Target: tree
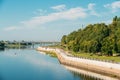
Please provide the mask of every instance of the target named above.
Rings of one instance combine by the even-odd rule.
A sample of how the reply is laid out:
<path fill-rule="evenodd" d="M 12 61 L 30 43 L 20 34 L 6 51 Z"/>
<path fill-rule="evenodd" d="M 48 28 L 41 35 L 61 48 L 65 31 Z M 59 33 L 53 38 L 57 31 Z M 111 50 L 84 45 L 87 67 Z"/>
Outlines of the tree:
<path fill-rule="evenodd" d="M 106 55 L 111 56 L 115 53 L 116 55 L 116 53 L 119 54 L 120 52 L 120 17 L 115 16 L 113 19 L 113 22 L 111 24 L 107 25 L 104 23 L 90 24 L 83 29 L 79 29 L 78 31 L 74 31 L 67 35 L 64 35 L 61 40 L 61 44 L 64 46 L 67 46 L 69 50 L 71 50 L 75 52 L 79 52 L 80 51 L 88 53 L 96 53 L 101 52 Z"/>
<path fill-rule="evenodd" d="M 64 45 L 67 43 L 66 36 L 67 35 L 64 35 L 61 40 L 61 44 Z"/>

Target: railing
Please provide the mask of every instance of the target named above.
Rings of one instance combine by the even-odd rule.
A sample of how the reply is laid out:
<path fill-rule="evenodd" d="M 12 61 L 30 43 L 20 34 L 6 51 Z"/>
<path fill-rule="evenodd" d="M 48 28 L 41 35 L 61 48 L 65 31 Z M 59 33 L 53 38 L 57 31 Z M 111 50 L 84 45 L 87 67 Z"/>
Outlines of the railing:
<path fill-rule="evenodd" d="M 111 63 L 118 64 L 120 64 L 120 62 L 116 62 L 112 60 L 105 60 L 93 58 L 84 57 L 73 55 L 72 55 L 65 51 L 61 49 L 58 49 L 60 53 L 64 53 L 66 56 L 71 57 L 83 59 L 93 60 L 98 61 Z M 49 49 L 52 50 L 58 50 L 55 48 L 51 48 L 53 49 Z M 44 47 L 46 50 L 50 48 L 48 47 Z"/>
<path fill-rule="evenodd" d="M 120 64 L 120 62 L 116 62 L 113 60 L 106 60 L 94 58 L 83 57 L 70 54 L 61 49 L 59 50 L 63 53 L 68 53 L 66 55 L 70 57 L 74 57 L 82 59 L 86 59 L 99 61 L 111 63 L 118 64 Z"/>
<path fill-rule="evenodd" d="M 116 62 L 113 60 L 106 60 L 93 58 L 83 57 L 72 55 L 68 55 L 66 56 L 73 57 L 74 57 L 82 59 L 86 59 L 99 61 L 111 63 L 120 64 L 120 62 Z"/>

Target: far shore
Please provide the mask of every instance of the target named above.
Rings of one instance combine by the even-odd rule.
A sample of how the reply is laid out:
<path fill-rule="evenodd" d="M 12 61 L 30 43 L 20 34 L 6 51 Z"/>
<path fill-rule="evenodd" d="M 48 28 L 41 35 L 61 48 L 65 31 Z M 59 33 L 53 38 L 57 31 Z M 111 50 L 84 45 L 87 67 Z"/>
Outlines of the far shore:
<path fill-rule="evenodd" d="M 66 52 L 60 49 L 56 48 L 42 47 L 38 47 L 37 50 L 40 51 L 50 51 L 55 52 L 57 56 L 59 61 L 60 61 L 61 64 L 73 67 L 79 69 L 84 69 L 90 71 L 91 71 L 102 74 L 114 77 L 120 78 L 120 64 L 105 62 L 99 61 L 86 59 L 74 57 L 68 56 Z"/>

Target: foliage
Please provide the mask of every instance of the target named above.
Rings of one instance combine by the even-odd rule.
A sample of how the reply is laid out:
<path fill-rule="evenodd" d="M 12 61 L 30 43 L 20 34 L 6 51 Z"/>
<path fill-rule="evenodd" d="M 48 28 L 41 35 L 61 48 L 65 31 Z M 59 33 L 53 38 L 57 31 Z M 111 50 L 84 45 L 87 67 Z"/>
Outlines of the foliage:
<path fill-rule="evenodd" d="M 6 44 L 2 41 L 0 41 L 0 49 L 4 49 L 5 45 Z"/>
<path fill-rule="evenodd" d="M 102 53 L 100 54 L 104 55 L 113 56 L 111 55 L 116 54 L 120 55 L 120 17 L 115 16 L 113 19 L 113 22 L 111 24 L 107 25 L 104 23 L 90 24 L 83 29 L 79 29 L 78 31 L 74 31 L 67 35 L 64 35 L 61 40 L 61 45 L 65 47 L 69 50 L 76 52 L 81 52 L 92 53 L 96 54 L 94 53 Z"/>

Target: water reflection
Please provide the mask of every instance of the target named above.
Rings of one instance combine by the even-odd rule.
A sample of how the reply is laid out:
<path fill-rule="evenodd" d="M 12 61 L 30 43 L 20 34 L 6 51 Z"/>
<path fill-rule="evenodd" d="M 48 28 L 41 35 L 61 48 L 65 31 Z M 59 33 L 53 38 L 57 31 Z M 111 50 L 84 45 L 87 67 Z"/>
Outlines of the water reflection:
<path fill-rule="evenodd" d="M 111 77 L 110 77 L 103 75 L 92 72 L 87 71 L 78 69 L 64 65 L 62 65 L 72 73 L 74 74 L 74 77 L 79 77 L 83 80 L 119 80 L 119 79 Z"/>
<path fill-rule="evenodd" d="M 0 80 L 74 80 L 73 76 L 72 75 L 74 74 L 72 74 L 68 71 L 62 66 L 61 66 L 56 58 L 53 58 L 49 56 L 38 53 L 36 50 L 31 50 L 25 49 L 27 50 L 21 49 L 22 50 L 16 49 L 9 49 L 11 50 L 6 50 L 2 52 L 0 52 L 1 56 L 0 54 Z M 79 80 L 78 78 L 77 80 Z"/>
<path fill-rule="evenodd" d="M 44 54 L 45 53 L 37 52 L 36 50 L 32 49 L 5 49 L 5 50 L 0 52 L 0 80 L 117 80 L 117 79 L 110 78 L 106 77 L 106 79 L 104 77 L 106 76 L 103 76 L 90 72 L 71 68 L 67 66 L 65 66 L 66 68 L 60 65 L 59 60 L 58 62 L 57 58 L 53 58 Z"/>
<path fill-rule="evenodd" d="M 71 71 L 74 75 L 74 77 L 79 77 L 83 80 L 104 80 L 99 78 L 94 77 L 84 74 L 80 73 L 82 74 L 75 72 Z"/>
<path fill-rule="evenodd" d="M 2 48 L 2 50 L 0 47 L 0 51 L 4 51 L 5 49 L 6 48 Z"/>

